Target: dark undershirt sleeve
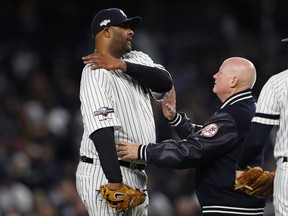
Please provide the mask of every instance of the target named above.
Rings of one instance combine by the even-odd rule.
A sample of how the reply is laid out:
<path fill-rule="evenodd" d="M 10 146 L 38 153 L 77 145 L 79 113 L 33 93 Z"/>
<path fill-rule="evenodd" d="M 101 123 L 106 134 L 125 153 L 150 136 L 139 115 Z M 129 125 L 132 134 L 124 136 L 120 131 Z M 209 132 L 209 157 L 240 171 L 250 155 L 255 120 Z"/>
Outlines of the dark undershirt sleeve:
<path fill-rule="evenodd" d="M 121 183 L 122 181 L 122 177 L 117 155 L 115 142 L 114 139 L 114 128 L 112 127 L 106 127 L 108 128 L 103 128 L 96 131 L 91 134 L 90 137 L 93 141 L 99 156 L 100 162 L 104 173 L 109 183 Z"/>
<path fill-rule="evenodd" d="M 126 62 L 127 68 L 126 73 L 132 77 L 143 85 L 151 89 L 152 91 L 160 93 L 164 93 L 170 91 L 172 87 L 172 80 L 171 76 L 166 70 L 155 67 L 145 66 L 143 65 Z"/>
<path fill-rule="evenodd" d="M 268 125 L 256 123 L 252 122 L 251 128 L 248 134 L 243 143 L 243 146 L 238 160 L 236 164 L 236 170 L 244 170 L 260 153 L 263 149 L 266 142 L 273 127 L 273 125 Z"/>

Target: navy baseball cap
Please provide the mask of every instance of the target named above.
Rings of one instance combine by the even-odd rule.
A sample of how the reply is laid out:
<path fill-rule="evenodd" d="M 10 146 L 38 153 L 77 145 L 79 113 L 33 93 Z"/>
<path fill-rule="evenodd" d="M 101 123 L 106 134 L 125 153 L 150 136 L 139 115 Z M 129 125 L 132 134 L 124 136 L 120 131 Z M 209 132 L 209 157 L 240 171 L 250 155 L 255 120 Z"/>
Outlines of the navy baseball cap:
<path fill-rule="evenodd" d="M 134 27 L 136 25 L 141 23 L 142 19 L 140 16 L 133 17 L 129 18 L 126 15 L 121 9 L 117 8 L 108 8 L 110 9 L 105 9 L 100 11 L 95 15 L 91 24 L 91 32 L 94 38 L 100 31 L 102 31 L 105 27 L 112 26 L 116 26 L 120 24 L 128 22 L 130 25 L 130 27 Z"/>

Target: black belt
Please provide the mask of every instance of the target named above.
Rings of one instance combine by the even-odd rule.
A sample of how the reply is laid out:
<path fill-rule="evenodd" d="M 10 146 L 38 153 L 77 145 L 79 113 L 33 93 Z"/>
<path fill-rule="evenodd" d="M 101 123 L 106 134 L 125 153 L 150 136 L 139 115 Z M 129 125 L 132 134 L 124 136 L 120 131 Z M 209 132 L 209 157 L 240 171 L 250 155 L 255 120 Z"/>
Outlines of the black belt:
<path fill-rule="evenodd" d="M 119 165 L 125 167 L 132 169 L 144 170 L 146 166 L 147 165 L 142 164 L 138 164 L 132 163 L 125 161 L 119 160 Z"/>
<path fill-rule="evenodd" d="M 80 156 L 80 161 L 88 163 L 93 164 L 93 159 L 85 156 Z"/>
<path fill-rule="evenodd" d="M 283 157 L 283 162 L 282 160 L 283 163 L 288 161 L 288 158 L 287 157 Z"/>
<path fill-rule="evenodd" d="M 144 170 L 146 166 L 147 165 L 141 164 L 139 164 L 131 163 L 127 161 L 125 161 L 119 160 L 119 165 L 125 167 L 132 169 Z M 93 164 L 93 159 L 85 156 L 80 156 L 80 161 L 88 163 Z"/>

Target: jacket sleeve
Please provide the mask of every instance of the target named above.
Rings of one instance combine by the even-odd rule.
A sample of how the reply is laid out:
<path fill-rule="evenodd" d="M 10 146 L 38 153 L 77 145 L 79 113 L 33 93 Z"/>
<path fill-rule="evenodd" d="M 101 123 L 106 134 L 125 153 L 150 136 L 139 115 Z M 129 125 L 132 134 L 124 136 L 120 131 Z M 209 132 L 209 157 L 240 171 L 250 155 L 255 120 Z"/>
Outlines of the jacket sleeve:
<path fill-rule="evenodd" d="M 169 125 L 173 128 L 177 135 L 182 139 L 183 139 L 187 138 L 190 134 L 195 133 L 200 130 L 202 129 L 202 125 L 198 125 L 191 122 L 190 120 L 184 112 L 177 112 L 176 117 L 172 120 L 168 121 Z"/>
<path fill-rule="evenodd" d="M 210 120 L 200 130 L 196 132 L 191 128 L 191 124 L 186 121 L 182 122 L 176 127 L 180 127 L 187 132 L 189 130 L 189 134 L 186 138 L 179 141 L 171 140 L 166 140 L 156 144 L 140 145 L 138 154 L 139 158 L 145 160 L 149 163 L 155 164 L 159 166 L 168 167 L 178 169 L 190 168 L 214 159 L 223 155 L 237 144 L 238 140 L 238 136 L 237 127 L 233 118 L 228 113 L 219 113 L 212 116 Z"/>

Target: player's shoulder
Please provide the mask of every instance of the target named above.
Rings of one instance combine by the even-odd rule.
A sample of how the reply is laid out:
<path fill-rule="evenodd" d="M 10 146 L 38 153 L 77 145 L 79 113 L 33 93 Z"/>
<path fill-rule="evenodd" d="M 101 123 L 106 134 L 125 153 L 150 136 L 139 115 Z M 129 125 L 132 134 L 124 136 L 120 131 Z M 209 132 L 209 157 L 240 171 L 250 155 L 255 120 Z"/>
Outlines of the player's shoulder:
<path fill-rule="evenodd" d="M 93 72 L 91 73 L 96 72 L 103 72 L 101 73 L 109 72 L 109 70 L 102 68 L 93 70 L 92 67 L 91 69 L 92 64 L 89 64 L 85 65 L 82 71 L 83 72 L 87 73 L 88 72 Z"/>
<path fill-rule="evenodd" d="M 91 64 L 86 64 L 88 65 L 85 65 L 82 71 L 82 78 L 86 78 L 85 77 L 87 78 L 97 76 L 98 78 L 98 75 L 109 74 L 108 72 L 110 71 L 107 70 L 102 68 L 100 69 L 92 70 L 91 68 Z"/>
<path fill-rule="evenodd" d="M 149 57 L 148 54 L 147 54 L 142 51 L 137 50 L 133 50 L 128 53 L 124 55 L 126 56 L 129 57 L 141 56 L 145 56 Z"/>
<path fill-rule="evenodd" d="M 273 75 L 273 76 L 270 77 L 269 81 L 282 80 L 286 79 L 287 81 L 288 77 L 288 69 L 287 69 L 283 71 Z"/>
<path fill-rule="evenodd" d="M 147 54 L 141 51 L 135 50 L 132 51 L 124 55 L 124 59 L 129 61 L 130 60 L 144 59 L 145 60 L 151 60 L 150 56 Z"/>
<path fill-rule="evenodd" d="M 280 86 L 287 85 L 288 81 L 288 69 L 273 75 L 269 78 L 265 84 L 264 83 L 263 89 L 272 89 L 270 88 L 274 89 Z"/>

